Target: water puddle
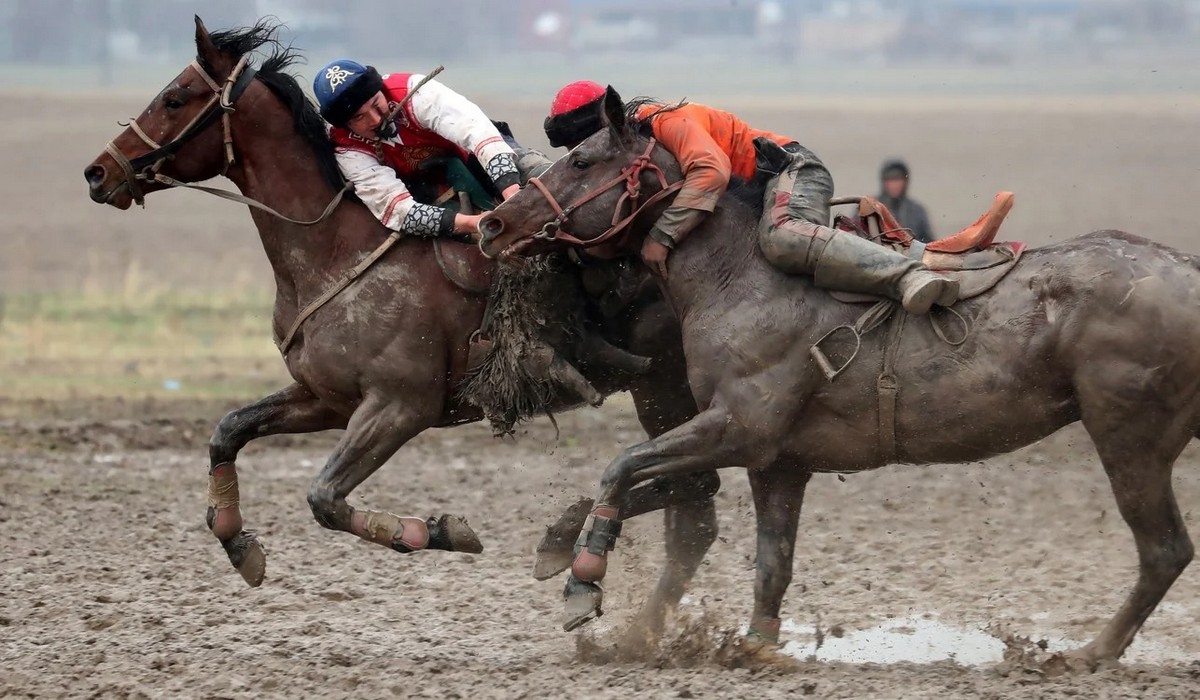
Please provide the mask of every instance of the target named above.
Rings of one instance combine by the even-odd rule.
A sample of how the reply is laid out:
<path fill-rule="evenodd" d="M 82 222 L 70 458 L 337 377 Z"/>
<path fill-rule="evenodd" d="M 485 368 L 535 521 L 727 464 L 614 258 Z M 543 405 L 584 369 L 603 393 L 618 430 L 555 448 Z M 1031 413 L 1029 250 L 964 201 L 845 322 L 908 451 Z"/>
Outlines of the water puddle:
<path fill-rule="evenodd" d="M 925 663 L 952 661 L 965 666 L 980 666 L 998 663 L 1002 660 L 1005 646 L 1002 640 L 983 630 L 949 625 L 929 616 L 912 615 L 887 621 L 868 629 L 848 630 L 837 637 L 826 629 L 822 643 L 818 647 L 816 631 L 811 625 L 803 625 L 789 619 L 782 622 L 781 633 L 783 652 L 801 660 L 813 659 L 829 662 L 890 664 L 895 663 Z M 1193 661 L 1192 657 L 1183 650 L 1147 639 L 1138 639 L 1122 659 L 1127 662 L 1157 664 Z M 1082 646 L 1082 642 L 1048 631 L 1029 635 L 1034 639 L 1047 639 L 1050 651 L 1064 651 Z"/>
<path fill-rule="evenodd" d="M 811 659 L 851 663 L 927 663 L 950 660 L 960 664 L 972 666 L 989 664 L 1001 661 L 1005 647 L 1001 640 L 983 631 L 952 627 L 935 620 L 912 616 L 892 620 L 868 629 L 848 631 L 838 638 L 826 630 L 823 641 L 818 648 L 814 627 L 785 620 L 781 627 L 781 639 L 786 640 L 783 652 L 799 659 Z"/>

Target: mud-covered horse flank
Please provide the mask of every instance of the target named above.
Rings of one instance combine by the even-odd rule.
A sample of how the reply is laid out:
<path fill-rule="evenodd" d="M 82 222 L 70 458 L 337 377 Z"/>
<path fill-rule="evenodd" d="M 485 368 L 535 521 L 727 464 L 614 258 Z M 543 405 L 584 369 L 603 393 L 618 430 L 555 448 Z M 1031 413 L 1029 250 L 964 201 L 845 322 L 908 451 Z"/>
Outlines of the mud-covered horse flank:
<path fill-rule="evenodd" d="M 427 428 L 480 420 L 482 412 L 455 396 L 469 369 L 471 336 L 481 327 L 487 300 L 448 280 L 429 241 L 402 239 L 378 263 L 310 317 L 283 358 L 295 383 L 222 418 L 210 441 L 210 528 L 228 552 L 232 563 L 252 586 L 260 584 L 264 575 L 265 551 L 242 517 L 236 459 L 249 441 L 271 434 L 346 430 L 307 495 L 314 516 L 320 524 L 402 552 L 424 549 L 479 550 L 479 541 L 462 520 L 444 515 L 423 519 L 355 508 L 346 500 L 350 493 L 412 438 Z M 250 28 L 211 33 L 196 19 L 197 66 L 187 66 L 137 117 L 138 127 L 152 140 L 167 144 L 202 110 L 212 95 L 211 84 L 221 84 L 247 52 L 266 51 L 267 55 L 229 113 L 228 130 L 236 158 L 227 171 L 222 128 L 199 131 L 160 169 L 164 175 L 189 183 L 225 174 L 242 194 L 299 220 L 314 220 L 342 184 L 323 123 L 287 69 L 299 55 L 276 41 L 276 25 L 264 21 Z M 385 240 L 389 233 L 365 207 L 349 198 L 325 220 L 308 227 L 250 210 L 277 283 L 272 330 L 278 343 L 300 312 Z M 660 297 L 639 296 L 620 314 L 603 321 L 605 333 L 655 362 L 655 374 L 618 379 L 603 371 L 594 383 L 603 394 L 629 387 L 647 431 L 656 435 L 686 420 L 696 411 L 684 375 L 676 323 Z M 664 571 L 659 608 L 674 602 L 716 534 L 711 498 L 718 483 L 713 473 L 633 493 L 627 505 L 634 513 L 668 508 L 667 543 L 677 564 Z M 84 170 L 93 200 L 127 210 L 133 202 L 120 164 L 106 151 Z M 474 246 L 447 242 L 444 253 L 486 283 L 495 269 Z M 112 141 L 126 159 L 136 159 L 151 147 L 129 127 Z M 680 502 L 708 502 L 711 507 L 674 512 Z M 555 397 L 554 406 L 577 406 L 579 397 Z M 165 188 L 161 183 L 147 182 L 145 193 Z"/>
<path fill-rule="evenodd" d="M 626 492 L 647 478 L 703 472 L 725 463 L 748 468 L 758 527 L 757 566 L 751 631 L 760 639 L 777 640 L 782 602 L 791 580 L 800 505 L 812 473 L 865 471 L 892 462 L 920 464 L 972 461 L 1024 446 L 1080 420 L 1096 447 L 1119 507 L 1137 545 L 1139 573 L 1131 593 L 1095 639 L 1067 659 L 1088 668 L 1119 657 L 1194 554 L 1170 481 L 1174 461 L 1200 428 L 1200 258 L 1124 232 L 1100 231 L 1027 252 L 1011 273 L 988 292 L 953 307 L 971 322 L 970 336 L 958 347 L 942 342 L 927 324 L 908 324 L 896 343 L 895 457 L 881 441 L 876 381 L 885 351 L 883 333 L 866 337 L 859 359 L 833 383 L 824 378 L 806 351 L 825 330 L 854 320 L 860 309 L 836 301 L 804 279 L 773 270 L 758 249 L 756 210 L 726 198 L 708 220 L 671 254 L 665 291 L 680 320 L 691 388 L 700 410 L 696 418 L 645 443 L 624 450 L 605 471 L 595 503 L 593 526 L 582 535 L 566 590 L 568 625 L 580 624 L 599 612 L 607 552 L 615 542 Z M 647 141 L 626 124 L 623 106 L 610 100 L 604 107 L 609 126 L 571 152 L 586 168 L 560 160 L 540 178 L 559 201 L 568 202 L 610 178 L 645 151 Z M 529 235 L 556 215 L 544 197 L 528 188 L 499 207 L 482 225 L 484 249 L 495 255 L 508 248 L 529 254 L 557 246 Z M 572 234 L 584 240 L 607 229 L 615 198 L 599 198 L 572 213 Z M 636 223 L 620 251 L 635 255 L 651 220 Z M 658 148 L 654 162 L 677 179 L 681 174 L 669 155 Z"/>

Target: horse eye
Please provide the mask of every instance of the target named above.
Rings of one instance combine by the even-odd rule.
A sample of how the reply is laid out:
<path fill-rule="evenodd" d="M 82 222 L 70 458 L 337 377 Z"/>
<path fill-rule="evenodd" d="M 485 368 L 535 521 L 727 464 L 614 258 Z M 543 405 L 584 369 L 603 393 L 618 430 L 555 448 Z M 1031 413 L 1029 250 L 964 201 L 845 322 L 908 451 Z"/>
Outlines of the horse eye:
<path fill-rule="evenodd" d="M 165 106 L 169 109 L 173 110 L 182 108 L 184 105 L 182 101 L 176 98 L 172 97 L 165 100 Z"/>
<path fill-rule="evenodd" d="M 590 167 L 590 163 L 584 160 L 580 159 L 576 159 L 571 162 L 573 167 L 579 170 L 584 170 Z"/>

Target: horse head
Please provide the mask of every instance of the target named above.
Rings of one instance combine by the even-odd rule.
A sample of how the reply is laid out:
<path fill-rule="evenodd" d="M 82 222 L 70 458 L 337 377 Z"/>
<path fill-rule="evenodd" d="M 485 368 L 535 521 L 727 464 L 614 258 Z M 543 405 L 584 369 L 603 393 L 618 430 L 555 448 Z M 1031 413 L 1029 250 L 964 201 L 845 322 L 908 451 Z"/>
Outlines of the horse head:
<path fill-rule="evenodd" d="M 131 118 L 127 126 L 84 171 L 91 199 L 126 210 L 134 203 L 142 204 L 145 193 L 166 188 L 170 179 L 191 182 L 208 179 L 225 173 L 233 161 L 231 125 L 229 119 L 235 103 L 253 82 L 254 70 L 247 68 L 248 47 L 274 40 L 275 27 L 262 23 L 235 35 L 231 32 L 209 33 L 198 15 L 195 19 L 196 58 L 159 92 L 138 116 Z"/>
<path fill-rule="evenodd" d="M 681 174 L 677 162 L 653 139 L 642 135 L 632 110 L 610 86 L 603 101 L 603 128 L 582 142 L 519 192 L 481 220 L 481 250 L 491 258 L 503 253 L 529 255 L 568 247 L 585 248 L 598 257 L 612 257 L 636 250 L 635 242 L 646 232 L 636 224 L 652 219 L 649 214 L 662 208 L 665 199 L 679 190 Z"/>

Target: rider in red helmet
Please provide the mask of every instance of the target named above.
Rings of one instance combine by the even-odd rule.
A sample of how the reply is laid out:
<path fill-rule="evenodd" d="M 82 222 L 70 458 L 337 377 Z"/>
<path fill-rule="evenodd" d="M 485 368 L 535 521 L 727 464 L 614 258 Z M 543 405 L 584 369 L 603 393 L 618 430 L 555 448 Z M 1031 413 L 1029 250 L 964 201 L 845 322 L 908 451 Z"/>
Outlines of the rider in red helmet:
<path fill-rule="evenodd" d="M 883 295 L 901 301 L 908 312 L 926 313 L 933 304 L 949 305 L 957 299 L 958 283 L 934 274 L 917 260 L 851 234 L 829 228 L 829 203 L 833 193 L 832 176 L 816 155 L 789 137 L 755 129 L 730 113 L 692 102 L 671 106 L 648 103 L 636 108 L 635 119 L 649 124 L 656 139 L 676 157 L 684 173 L 683 187 L 646 238 L 641 254 L 649 267 L 665 279 L 667 272 L 667 256 L 714 208 L 733 177 L 751 181 L 760 162 L 779 163 L 769 169 L 778 173 L 768 191 L 765 225 L 760 230 L 760 247 L 771 264 L 788 273 L 812 274 L 818 287 Z M 544 126 L 551 145 L 573 148 L 601 129 L 606 88 L 592 81 L 577 81 L 562 88 L 555 97 Z"/>

